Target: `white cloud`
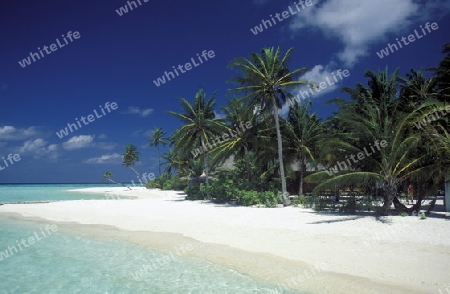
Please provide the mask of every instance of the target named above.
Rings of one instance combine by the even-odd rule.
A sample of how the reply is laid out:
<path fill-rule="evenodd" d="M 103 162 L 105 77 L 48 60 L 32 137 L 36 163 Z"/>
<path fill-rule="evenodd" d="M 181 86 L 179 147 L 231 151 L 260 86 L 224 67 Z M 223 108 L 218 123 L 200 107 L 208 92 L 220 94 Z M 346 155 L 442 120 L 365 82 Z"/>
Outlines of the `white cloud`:
<path fill-rule="evenodd" d="M 215 112 L 215 118 L 219 119 L 223 119 L 227 117 L 226 116 L 225 114 L 219 113 L 215 111 L 214 114 Z"/>
<path fill-rule="evenodd" d="M 106 139 L 107 137 L 107 135 L 105 134 L 101 134 L 96 138 L 101 139 Z"/>
<path fill-rule="evenodd" d="M 14 140 L 21 140 L 28 139 L 30 138 L 39 136 L 39 132 L 35 126 L 33 126 L 26 128 L 19 129 L 13 126 L 2 126 L 4 127 L 0 127 L 0 140 L 2 141 L 9 140 L 13 141 Z"/>
<path fill-rule="evenodd" d="M 436 21 L 442 16 L 448 12 L 450 7 L 450 2 L 446 0 L 435 0 L 419 5 L 417 0 L 382 0 L 372 1 L 350 0 L 329 0 L 321 5 L 316 5 L 296 15 L 290 27 L 293 32 L 296 33 L 303 29 L 312 28 L 317 28 L 330 38 L 339 38 L 343 45 L 343 49 L 337 55 L 346 67 L 350 67 L 357 63 L 360 58 L 371 54 L 369 46 L 386 40 L 389 33 L 401 34 L 413 24 L 419 27 L 425 19 Z M 436 11 L 440 11 L 438 17 L 435 15 Z"/>
<path fill-rule="evenodd" d="M 315 65 L 311 70 L 300 77 L 299 80 L 304 80 L 318 85 L 321 83 L 325 83 L 326 87 L 322 89 L 318 92 L 313 89 L 313 95 L 308 86 L 299 87 L 292 92 L 292 93 L 297 101 L 306 101 L 315 99 L 323 95 L 334 91 L 343 86 L 341 81 L 346 78 L 342 75 L 343 69 L 340 70 L 341 76 L 337 75 L 337 70 L 332 70 L 331 68 L 332 66 Z M 279 112 L 280 115 L 284 115 L 288 113 L 289 103 L 285 103 Z"/>
<path fill-rule="evenodd" d="M 139 107 L 133 106 L 129 106 L 127 111 L 123 113 L 128 114 L 137 114 L 141 116 L 142 117 L 146 117 L 152 113 L 153 113 L 154 110 L 149 108 L 150 109 L 145 109 L 141 110 Z"/>
<path fill-rule="evenodd" d="M 56 159 L 57 157 L 57 151 L 58 147 L 56 144 L 52 144 L 47 146 L 47 142 L 44 139 L 40 138 L 36 138 L 38 139 L 30 140 L 24 142 L 23 146 L 19 148 L 19 153 L 22 154 L 26 154 L 33 155 L 34 158 L 38 159 L 42 157 L 47 156 L 51 159 Z"/>
<path fill-rule="evenodd" d="M 89 147 L 93 147 L 94 145 L 94 140 L 95 136 L 87 135 L 82 135 L 78 136 L 75 136 L 63 143 L 63 145 L 64 149 L 69 150 L 73 150 L 81 148 Z"/>
<path fill-rule="evenodd" d="M 316 98 L 322 95 L 333 91 L 339 87 L 338 83 L 336 83 L 336 79 L 338 82 L 341 80 L 336 74 L 336 70 L 331 70 L 329 66 L 325 67 L 321 65 L 315 65 L 311 70 L 300 77 L 300 80 L 304 80 L 318 84 L 322 82 L 326 83 L 327 87 L 323 89 L 319 92 L 315 94 L 312 98 Z M 305 91 L 306 89 L 305 87 L 297 89 Z"/>
<path fill-rule="evenodd" d="M 116 163 L 120 163 L 122 160 L 122 155 L 121 155 L 117 153 L 112 153 L 114 154 L 109 154 L 103 155 L 99 157 L 87 159 L 84 163 L 95 164 L 99 164 Z"/>

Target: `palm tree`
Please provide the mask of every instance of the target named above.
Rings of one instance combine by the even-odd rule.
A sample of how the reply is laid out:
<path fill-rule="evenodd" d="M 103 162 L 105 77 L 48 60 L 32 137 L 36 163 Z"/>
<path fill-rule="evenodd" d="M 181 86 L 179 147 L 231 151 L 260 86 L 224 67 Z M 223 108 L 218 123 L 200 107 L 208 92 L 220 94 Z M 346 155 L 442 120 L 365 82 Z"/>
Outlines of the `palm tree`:
<path fill-rule="evenodd" d="M 163 132 L 162 128 L 155 128 L 152 132 L 152 136 L 149 140 L 149 145 L 151 146 L 155 146 L 157 149 L 158 154 L 159 172 L 160 176 L 161 174 L 161 165 L 160 158 L 161 160 L 159 149 L 159 144 L 162 144 L 163 146 L 167 144 L 166 138 L 164 137 L 165 135 L 164 130 Z"/>
<path fill-rule="evenodd" d="M 174 143 L 175 150 L 180 153 L 180 157 L 185 158 L 192 157 L 191 153 L 197 152 L 201 154 L 202 161 L 204 165 L 206 179 L 206 183 L 208 186 L 209 177 L 207 144 L 212 149 L 214 137 L 226 131 L 227 128 L 222 120 L 215 118 L 214 106 L 216 102 L 214 96 L 214 94 L 208 98 L 204 90 L 200 89 L 196 94 L 192 106 L 187 100 L 183 98 L 180 99 L 183 112 L 179 113 L 171 111 L 168 112 L 180 119 L 185 124 L 172 135 Z"/>
<path fill-rule="evenodd" d="M 444 53 L 447 55 L 441 61 L 438 68 L 435 70 L 438 88 L 439 98 L 440 101 L 450 101 L 450 91 L 450 43 L 446 43 L 442 49 L 442 53 Z"/>
<path fill-rule="evenodd" d="M 229 105 L 221 108 L 226 117 L 225 120 L 228 124 L 230 132 L 236 132 L 232 129 L 238 129 L 239 133 L 235 137 L 231 137 L 225 142 L 221 144 L 212 150 L 211 149 L 212 157 L 212 161 L 214 161 L 218 164 L 222 163 L 233 156 L 233 160 L 243 158 L 245 161 L 246 175 L 247 181 L 251 180 L 250 164 L 249 153 L 251 148 L 257 138 L 257 130 L 255 127 L 255 113 L 249 109 L 243 100 L 239 99 L 229 100 Z"/>
<path fill-rule="evenodd" d="M 120 185 L 126 187 L 131 190 L 131 188 L 124 185 L 125 184 L 119 183 L 118 183 L 113 180 L 112 179 L 113 174 L 109 171 L 105 171 L 104 176 L 103 174 L 102 179 L 103 181 L 107 180 L 111 182 L 112 183 Z"/>
<path fill-rule="evenodd" d="M 330 138 L 329 147 L 335 148 L 336 152 L 343 152 L 349 156 L 370 151 L 372 146 L 376 152 L 352 165 L 350 169 L 341 171 L 332 177 L 326 176 L 324 170 L 307 177 L 307 180 L 322 182 L 314 189 L 317 191 L 324 188 L 332 188 L 336 185 L 341 186 L 359 186 L 365 187 L 379 183 L 384 191 L 384 203 L 380 214 L 387 215 L 397 193 L 398 187 L 404 182 L 419 175 L 425 176 L 433 169 L 433 165 L 430 161 L 430 153 L 426 152 L 421 154 L 417 152 L 421 146 L 424 136 L 419 132 L 412 130 L 411 126 L 426 105 L 419 106 L 410 113 L 405 112 L 400 108 L 408 97 L 397 97 L 398 80 L 396 71 L 390 76 L 387 71 L 376 74 L 369 71 L 365 74 L 369 79 L 369 89 L 358 83 L 356 89 L 344 88 L 344 92 L 351 94 L 353 101 L 347 101 L 339 99 L 334 100 L 340 106 L 340 110 L 336 115 L 336 119 L 342 127 L 344 136 L 357 136 L 357 139 L 349 140 L 343 140 L 339 138 Z M 376 141 L 380 142 L 387 141 L 383 148 L 375 147 Z"/>
<path fill-rule="evenodd" d="M 231 91 L 234 91 L 247 94 L 241 99 L 247 99 L 250 101 L 249 106 L 252 109 L 260 109 L 262 113 L 272 113 L 275 124 L 277 137 L 278 157 L 282 189 L 283 201 L 285 207 L 291 203 L 287 193 L 284 167 L 283 160 L 283 153 L 278 111 L 286 101 L 287 98 L 290 99 L 294 96 L 287 91 L 295 87 L 308 85 L 308 82 L 296 80 L 298 76 L 310 70 L 306 68 L 297 69 L 293 71 L 289 71 L 287 64 L 294 48 L 290 48 L 282 57 L 280 46 L 276 49 L 272 48 L 266 48 L 262 49 L 261 54 L 253 53 L 250 54 L 250 60 L 243 57 L 239 57 L 230 63 L 230 67 L 238 70 L 241 76 L 230 79 L 240 86 Z"/>
<path fill-rule="evenodd" d="M 308 162 L 311 168 L 313 162 L 317 161 L 317 153 L 320 140 L 325 137 L 325 129 L 323 124 L 315 114 L 309 114 L 308 112 L 309 104 L 301 104 L 296 101 L 289 107 L 288 120 L 283 122 L 285 131 L 284 141 L 286 145 L 286 149 L 289 159 L 298 162 L 298 173 L 299 181 L 298 194 L 299 196 L 303 194 L 303 180 L 306 170 Z"/>
<path fill-rule="evenodd" d="M 136 175 L 138 179 L 140 182 L 145 184 L 146 180 L 145 179 L 143 180 L 140 174 L 135 167 L 136 162 L 138 162 L 140 153 L 137 151 L 137 147 L 132 144 L 130 144 L 125 146 L 125 151 L 123 154 L 123 166 L 129 167 Z"/>
<path fill-rule="evenodd" d="M 164 165 L 165 163 L 166 167 L 164 173 L 170 176 L 172 174 L 172 170 L 174 169 L 178 169 L 179 170 L 182 164 L 182 162 L 179 158 L 178 154 L 173 148 L 169 149 L 167 153 L 163 154 L 162 158 L 166 161 L 162 164 Z"/>

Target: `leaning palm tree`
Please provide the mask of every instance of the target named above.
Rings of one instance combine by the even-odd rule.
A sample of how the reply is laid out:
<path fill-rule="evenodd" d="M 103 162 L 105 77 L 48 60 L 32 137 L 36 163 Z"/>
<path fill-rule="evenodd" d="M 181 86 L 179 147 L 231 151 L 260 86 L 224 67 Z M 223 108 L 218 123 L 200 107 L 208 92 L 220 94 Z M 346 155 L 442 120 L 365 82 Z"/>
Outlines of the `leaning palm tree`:
<path fill-rule="evenodd" d="M 204 165 L 207 186 L 209 181 L 208 154 L 208 150 L 212 150 L 214 143 L 214 137 L 226 131 L 227 129 L 224 123 L 221 119 L 215 118 L 214 106 L 216 102 L 214 96 L 214 94 L 208 98 L 204 90 L 200 89 L 196 94 L 192 105 L 186 99 L 181 98 L 181 105 L 184 111 L 179 113 L 171 111 L 167 112 L 173 115 L 180 119 L 184 125 L 173 134 L 172 138 L 174 142 L 175 151 L 180 153 L 181 158 L 193 157 L 191 154 L 201 154 L 202 161 Z"/>
<path fill-rule="evenodd" d="M 281 180 L 283 198 L 283 202 L 286 207 L 290 202 L 287 192 L 285 174 L 283 160 L 283 153 L 278 111 L 287 100 L 294 97 L 287 91 L 293 89 L 299 86 L 304 86 L 310 84 L 302 80 L 297 80 L 298 76 L 310 70 L 306 68 L 300 68 L 293 71 L 289 70 L 287 64 L 293 49 L 292 47 L 282 56 L 280 46 L 276 49 L 272 48 L 266 48 L 262 49 L 261 54 L 253 53 L 250 54 L 250 59 L 239 57 L 230 63 L 230 68 L 236 68 L 241 75 L 230 80 L 239 86 L 231 91 L 233 91 L 246 94 L 242 99 L 249 100 L 249 107 L 252 109 L 259 109 L 261 113 L 272 114 L 275 123 L 277 138 L 279 168 Z"/>
<path fill-rule="evenodd" d="M 129 167 L 136 175 L 138 179 L 140 182 L 145 184 L 146 180 L 142 178 L 140 174 L 137 170 L 135 166 L 136 162 L 138 162 L 140 153 L 137 151 L 137 147 L 132 144 L 130 144 L 125 146 L 125 151 L 123 154 L 123 166 Z"/>
<path fill-rule="evenodd" d="M 113 174 L 109 171 L 105 171 L 104 176 L 103 174 L 102 179 L 103 181 L 107 180 L 111 182 L 112 183 L 126 187 L 131 190 L 131 188 L 127 186 L 123 185 L 125 184 L 115 182 L 112 178 Z"/>
<path fill-rule="evenodd" d="M 159 144 L 163 145 L 163 146 L 167 144 L 168 143 L 165 137 L 165 134 L 162 128 L 156 128 L 152 131 L 152 135 L 150 139 L 149 140 L 149 145 L 157 148 L 158 156 L 159 173 L 161 176 L 161 164 L 160 160 L 161 158 L 159 148 Z"/>

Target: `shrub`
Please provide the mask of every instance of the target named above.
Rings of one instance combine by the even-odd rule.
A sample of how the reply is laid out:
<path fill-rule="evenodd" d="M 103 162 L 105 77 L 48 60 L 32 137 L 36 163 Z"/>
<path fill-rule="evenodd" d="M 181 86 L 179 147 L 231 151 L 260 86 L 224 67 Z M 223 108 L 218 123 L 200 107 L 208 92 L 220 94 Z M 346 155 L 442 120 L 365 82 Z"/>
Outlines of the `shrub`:
<path fill-rule="evenodd" d="M 405 212 L 401 212 L 399 215 L 403 217 L 405 217 L 409 215 Z"/>
<path fill-rule="evenodd" d="M 183 191 L 188 185 L 188 180 L 185 178 L 181 178 L 178 176 L 173 176 L 173 177 L 166 179 L 165 180 L 163 183 L 163 190 L 172 190 Z"/>
<path fill-rule="evenodd" d="M 153 180 L 147 182 L 146 187 L 149 188 L 158 188 L 164 190 L 173 190 L 182 191 L 186 188 L 188 184 L 188 180 L 185 178 L 181 178 L 178 176 L 174 176 L 170 177 L 166 176 L 161 176 Z"/>
<path fill-rule="evenodd" d="M 190 184 L 192 185 L 188 185 L 184 190 L 184 191 L 187 195 L 186 200 L 203 200 L 205 194 L 202 192 L 199 184 Z"/>
<path fill-rule="evenodd" d="M 292 203 L 293 205 L 298 206 L 304 206 L 306 203 L 306 197 L 305 195 L 301 195 L 299 196 L 298 196 L 294 198 L 293 197 Z"/>
<path fill-rule="evenodd" d="M 239 203 L 240 204 L 245 206 L 258 205 L 265 205 L 268 207 L 273 207 L 281 203 L 279 198 L 275 193 L 270 191 L 260 192 L 252 190 L 251 191 L 239 190 L 237 192 L 237 196 Z"/>
<path fill-rule="evenodd" d="M 215 181 L 211 182 L 208 186 L 204 185 L 202 185 L 201 190 L 206 196 L 209 191 L 210 197 L 211 197 L 217 201 L 222 203 L 226 203 L 228 202 L 235 197 L 235 192 L 236 190 L 235 185 L 232 180 L 228 180 L 224 181 Z"/>

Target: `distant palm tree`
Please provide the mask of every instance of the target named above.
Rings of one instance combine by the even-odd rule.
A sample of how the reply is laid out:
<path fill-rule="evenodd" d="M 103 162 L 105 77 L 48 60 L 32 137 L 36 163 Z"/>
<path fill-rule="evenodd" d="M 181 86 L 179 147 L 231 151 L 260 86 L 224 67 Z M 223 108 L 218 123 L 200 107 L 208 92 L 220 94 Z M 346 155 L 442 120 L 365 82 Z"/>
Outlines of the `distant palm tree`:
<path fill-rule="evenodd" d="M 152 132 L 152 136 L 149 140 L 149 145 L 151 146 L 155 146 L 157 149 L 158 155 L 158 159 L 159 173 L 161 176 L 161 164 L 160 160 L 161 158 L 159 150 L 159 144 L 165 145 L 168 143 L 165 137 L 164 138 L 165 134 L 162 128 L 155 128 Z"/>
<path fill-rule="evenodd" d="M 247 99 L 250 101 L 249 106 L 252 109 L 260 109 L 261 113 L 272 114 L 275 123 L 278 147 L 278 157 L 283 197 L 283 202 L 285 206 L 291 204 L 287 192 L 285 174 L 283 160 L 283 153 L 278 111 L 287 100 L 294 97 L 287 90 L 310 84 L 305 81 L 297 80 L 298 76 L 308 71 L 308 68 L 300 68 L 293 71 L 289 70 L 287 64 L 294 48 L 290 48 L 282 57 L 280 46 L 276 49 L 272 48 L 266 48 L 262 49 L 261 54 L 253 53 L 250 54 L 250 60 L 243 57 L 239 57 L 230 63 L 230 68 L 236 68 L 242 75 L 238 77 L 232 78 L 231 81 L 239 85 L 239 87 L 231 90 L 247 94 L 241 99 Z"/>
<path fill-rule="evenodd" d="M 107 180 L 111 182 L 112 183 L 126 187 L 131 190 L 131 188 L 124 185 L 125 184 L 119 183 L 118 183 L 113 180 L 112 179 L 113 174 L 109 171 L 105 171 L 105 172 L 102 178 L 103 181 Z"/>
<path fill-rule="evenodd" d="M 140 182 L 145 184 L 146 180 L 142 178 L 140 174 L 135 167 L 136 162 L 138 162 L 140 153 L 137 151 L 137 147 L 132 144 L 130 144 L 125 146 L 125 151 L 123 154 L 123 166 L 129 167 L 136 175 L 138 179 Z"/>
<path fill-rule="evenodd" d="M 172 138 L 174 142 L 175 151 L 181 153 L 180 158 L 185 158 L 192 157 L 191 153 L 194 153 L 194 148 L 198 147 L 204 165 L 206 178 L 206 184 L 208 185 L 209 176 L 207 144 L 212 149 L 213 142 L 216 136 L 220 134 L 226 130 L 226 126 L 222 120 L 215 118 L 214 106 L 216 102 L 214 96 L 214 94 L 208 98 L 204 90 L 200 89 L 196 94 L 192 105 L 186 99 L 181 98 L 181 105 L 184 111 L 180 113 L 169 111 L 168 113 L 173 115 L 180 119 L 185 124 L 173 134 Z"/>

